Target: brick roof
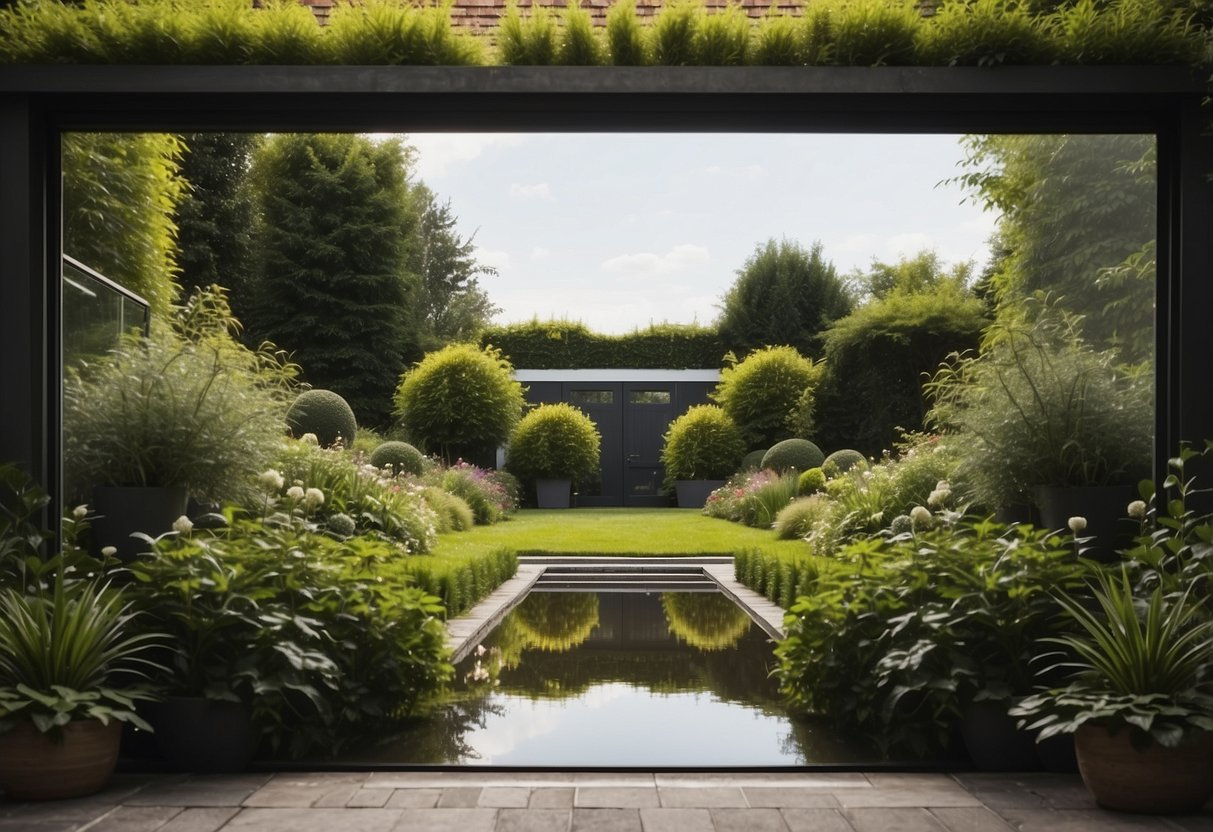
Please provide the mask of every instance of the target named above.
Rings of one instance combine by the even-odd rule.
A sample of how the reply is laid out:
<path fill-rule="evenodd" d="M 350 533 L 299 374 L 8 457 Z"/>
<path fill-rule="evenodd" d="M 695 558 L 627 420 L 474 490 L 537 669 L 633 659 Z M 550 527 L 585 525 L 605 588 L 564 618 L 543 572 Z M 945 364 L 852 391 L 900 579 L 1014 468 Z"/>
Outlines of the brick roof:
<path fill-rule="evenodd" d="M 457 24 L 479 31 L 495 28 L 507 5 L 507 0 L 455 0 L 451 9 L 452 20 Z M 799 15 L 804 8 L 804 0 L 735 0 L 751 19 L 766 15 L 773 5 L 776 11 Z M 606 13 L 614 0 L 582 0 L 582 7 L 589 10 L 595 25 L 604 25 Z M 325 24 L 337 0 L 298 0 L 304 5 L 309 6 L 319 22 Z M 518 0 L 519 9 L 525 10 L 534 7 L 545 7 L 558 11 L 566 8 L 567 0 Z M 636 0 L 637 15 L 642 19 L 653 18 L 661 8 L 663 0 Z M 704 0 L 704 4 L 709 10 L 726 8 L 731 0 Z M 917 4 L 925 15 L 934 10 L 936 0 L 918 0 Z"/>

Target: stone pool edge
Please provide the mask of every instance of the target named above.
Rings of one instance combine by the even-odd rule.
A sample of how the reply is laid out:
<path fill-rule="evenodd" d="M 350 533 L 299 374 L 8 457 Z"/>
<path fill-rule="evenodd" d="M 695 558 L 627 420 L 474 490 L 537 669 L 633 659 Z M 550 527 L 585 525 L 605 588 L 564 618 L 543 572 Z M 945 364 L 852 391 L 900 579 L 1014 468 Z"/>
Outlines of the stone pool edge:
<path fill-rule="evenodd" d="M 778 640 L 784 638 L 783 622 L 785 610 L 734 579 L 734 560 L 730 557 L 664 557 L 644 558 L 576 557 L 519 557 L 519 567 L 513 578 L 509 579 L 463 615 L 446 621 L 447 645 L 451 651 L 452 664 L 461 661 L 530 591 L 550 566 L 585 565 L 591 571 L 608 565 L 647 566 L 659 567 L 674 564 L 700 567 L 704 575 L 715 583 L 723 594 L 733 601 L 773 639 Z"/>

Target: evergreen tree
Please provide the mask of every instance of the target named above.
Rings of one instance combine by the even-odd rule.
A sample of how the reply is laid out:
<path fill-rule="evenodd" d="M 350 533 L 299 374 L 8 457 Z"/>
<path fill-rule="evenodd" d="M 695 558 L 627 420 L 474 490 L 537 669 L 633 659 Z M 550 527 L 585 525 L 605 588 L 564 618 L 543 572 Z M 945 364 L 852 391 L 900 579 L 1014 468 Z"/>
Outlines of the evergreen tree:
<path fill-rule="evenodd" d="M 349 402 L 361 425 L 380 426 L 389 423 L 393 390 L 407 359 L 420 354 L 410 325 L 418 288 L 416 276 L 408 269 L 410 243 L 417 233 L 419 210 L 407 177 L 413 155 L 397 141 L 378 142 L 353 134 L 284 134 L 271 137 L 253 155 L 252 177 L 260 217 L 253 238 L 259 262 L 246 323 L 253 338 L 266 338 L 288 351 L 302 369 L 302 378 L 316 387 L 334 390 Z"/>
<path fill-rule="evenodd" d="M 185 194 L 176 211 L 179 279 L 184 295 L 216 283 L 227 289 L 230 303 L 237 318 L 242 318 L 248 299 L 252 254 L 253 193 L 246 183 L 253 148 L 260 138 L 257 134 L 229 133 L 197 133 L 184 136 L 186 151 L 179 172 L 187 182 Z"/>
<path fill-rule="evenodd" d="M 808 250 L 793 241 L 771 239 L 758 247 L 739 272 L 737 279 L 724 297 L 718 324 L 725 346 L 738 353 L 745 353 L 766 345 L 788 345 L 807 355 L 821 355 L 820 335 L 832 322 L 850 313 L 852 301 L 844 283 L 838 276 L 832 264 L 823 258 L 821 243 L 816 243 Z"/>
<path fill-rule="evenodd" d="M 496 269 L 477 263 L 474 257 L 474 234 L 464 239 L 455 230 L 457 220 L 448 201 L 442 203 L 424 184 L 416 187 L 418 203 L 423 207 L 413 257 L 413 269 L 420 277 L 419 294 L 416 309 L 417 322 L 424 350 L 431 351 L 451 342 L 471 340 L 499 310 L 479 285 L 480 276 L 496 275 Z"/>

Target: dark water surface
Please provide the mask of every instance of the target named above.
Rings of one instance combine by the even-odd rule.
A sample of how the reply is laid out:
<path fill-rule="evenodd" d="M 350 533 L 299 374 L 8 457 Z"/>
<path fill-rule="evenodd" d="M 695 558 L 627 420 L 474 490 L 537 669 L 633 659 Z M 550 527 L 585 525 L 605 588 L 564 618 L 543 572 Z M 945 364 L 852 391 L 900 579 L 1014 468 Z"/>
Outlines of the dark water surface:
<path fill-rule="evenodd" d="M 458 666 L 450 694 L 425 717 L 381 746 L 346 755 L 345 761 L 371 764 L 593 767 L 754 767 L 861 763 L 878 759 L 874 750 L 838 739 L 821 723 L 792 718 L 782 706 L 775 681 L 768 674 L 774 663 L 770 639 L 742 610 L 720 593 L 556 592 L 533 592 L 488 635 L 481 647 Z"/>

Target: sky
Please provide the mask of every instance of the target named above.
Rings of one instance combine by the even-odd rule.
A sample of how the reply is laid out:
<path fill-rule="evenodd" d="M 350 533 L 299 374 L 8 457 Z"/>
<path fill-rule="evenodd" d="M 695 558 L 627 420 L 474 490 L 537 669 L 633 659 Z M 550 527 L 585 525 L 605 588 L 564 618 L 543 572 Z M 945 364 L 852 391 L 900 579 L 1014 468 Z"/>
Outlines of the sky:
<path fill-rule="evenodd" d="M 948 265 L 971 260 L 980 268 L 985 262 L 996 217 L 969 200 L 960 186 L 945 181 L 961 172 L 956 163 L 964 156 L 958 136 L 810 134 L 412 134 L 404 139 L 418 150 L 415 175 L 451 205 L 464 237 L 474 233 L 478 260 L 499 270 L 481 283 L 501 312 L 495 323 L 563 318 L 581 321 L 601 333 L 623 333 L 658 322 L 711 324 L 718 316 L 721 299 L 755 249 L 768 239 L 788 238 L 809 247 L 818 240 L 840 275 L 869 266 L 873 258 L 888 262 L 932 248 Z"/>

